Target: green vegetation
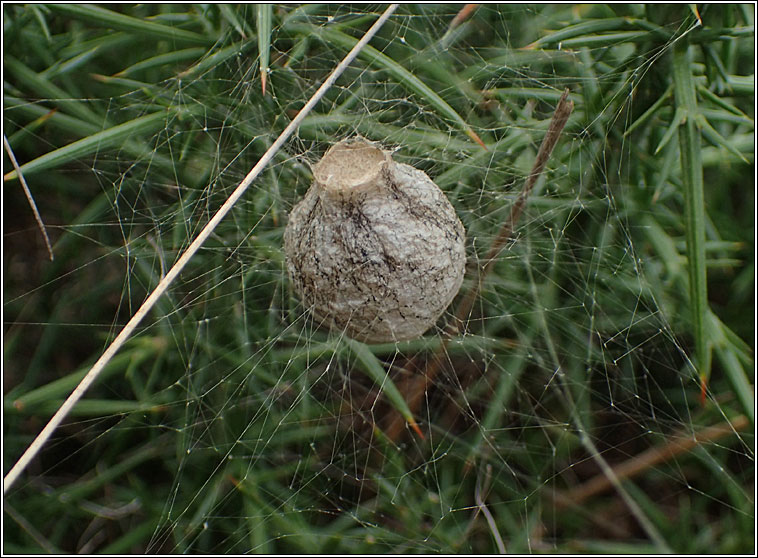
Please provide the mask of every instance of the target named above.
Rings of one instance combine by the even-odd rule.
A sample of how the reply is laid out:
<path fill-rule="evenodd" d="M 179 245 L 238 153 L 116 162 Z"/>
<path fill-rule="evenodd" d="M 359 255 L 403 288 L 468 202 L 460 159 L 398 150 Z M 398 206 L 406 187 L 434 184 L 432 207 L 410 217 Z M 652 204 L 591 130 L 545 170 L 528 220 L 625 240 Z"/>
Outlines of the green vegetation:
<path fill-rule="evenodd" d="M 4 552 L 282 553 L 479 552 L 605 553 L 672 552 L 693 554 L 754 552 L 754 14 L 751 5 L 485 5 L 460 15 L 463 5 L 402 5 L 311 114 L 219 227 L 5 498 Z M 4 155 L 4 469 L 8 470 L 184 249 L 379 13 L 374 6 L 321 5 L 277 6 L 195 4 L 77 5 L 4 4 L 4 130 L 54 244 L 52 263 L 10 160 Z M 288 211 L 309 187 L 311 164 L 335 141 L 356 134 L 396 148 L 395 159 L 424 169 L 449 196 L 467 230 L 470 268 L 462 291 L 476 287 L 478 270 L 520 191 L 563 89 L 568 87 L 575 109 L 513 236 L 492 267 L 461 333 L 442 347 L 445 320 L 418 341 L 367 346 L 318 328 L 290 292 L 281 247 Z M 432 365 L 439 371 L 415 402 L 408 385 Z"/>

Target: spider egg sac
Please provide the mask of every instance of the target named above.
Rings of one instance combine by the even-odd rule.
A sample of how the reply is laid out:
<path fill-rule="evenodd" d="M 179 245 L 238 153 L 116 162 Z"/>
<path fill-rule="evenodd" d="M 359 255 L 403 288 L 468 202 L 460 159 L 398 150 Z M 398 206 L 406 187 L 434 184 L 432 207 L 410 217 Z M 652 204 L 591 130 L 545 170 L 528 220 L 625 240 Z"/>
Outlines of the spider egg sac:
<path fill-rule="evenodd" d="M 424 172 L 392 160 L 391 154 L 361 138 L 336 143 L 313 168 L 314 181 L 304 198 L 292 210 L 284 236 L 284 245 L 289 277 L 298 296 L 319 322 L 360 341 L 371 343 L 409 340 L 420 336 L 434 324 L 459 291 L 465 271 L 465 230 L 446 196 Z"/>

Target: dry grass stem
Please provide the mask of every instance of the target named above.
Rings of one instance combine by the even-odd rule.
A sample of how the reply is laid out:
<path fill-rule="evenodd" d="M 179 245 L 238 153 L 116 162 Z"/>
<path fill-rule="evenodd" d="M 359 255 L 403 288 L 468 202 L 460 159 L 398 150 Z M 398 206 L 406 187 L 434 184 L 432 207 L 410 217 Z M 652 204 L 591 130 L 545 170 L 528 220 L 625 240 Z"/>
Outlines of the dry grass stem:
<path fill-rule="evenodd" d="M 54 257 L 50 240 L 46 231 L 46 229 L 30 190 L 21 171 L 12 149 L 6 136 L 4 134 L 3 139 L 4 147 L 18 176 L 30 206 L 34 214 L 37 224 L 44 239 L 49 256 L 50 261 L 54 261 Z"/>
<path fill-rule="evenodd" d="M 104 368 L 167 289 L 180 274 L 182 270 L 244 193 L 323 96 L 395 10 L 398 4 L 392 4 L 386 10 L 337 66 L 238 186 L 173 266 L 93 366 L 5 477 L 3 490 L 5 494 L 56 429 Z"/>
<path fill-rule="evenodd" d="M 543 171 L 573 110 L 573 101 L 568 100 L 569 90 L 567 87 L 560 98 L 548 129 L 539 148 L 534 164 L 522 190 L 511 208 L 509 218 L 500 230 L 480 270 L 476 284 L 464 297 L 459 304 L 454 319 L 450 323 L 438 351 L 424 368 L 417 357 L 408 364 L 409 376 L 398 387 L 404 395 L 412 413 L 416 414 L 429 384 L 433 381 L 445 360 L 444 356 L 449 340 L 459 333 L 459 325 L 465 323 L 480 293 L 492 263 L 510 238 L 518 223 L 525 207 L 527 199 L 537 180 Z M 405 422 L 399 413 L 395 413 L 389 421 L 385 434 L 392 440 L 397 440 L 404 428 Z M 419 370 L 421 374 L 413 374 L 414 370 Z"/>
<path fill-rule="evenodd" d="M 633 478 L 659 464 L 664 463 L 686 452 L 703 443 L 712 442 L 745 429 L 750 424 L 746 416 L 740 415 L 732 421 L 705 428 L 694 434 L 686 433 L 670 436 L 666 442 L 658 446 L 653 447 L 613 467 L 613 471 L 619 480 L 623 480 Z M 565 507 L 578 505 L 596 495 L 611 489 L 614 485 L 605 473 L 600 473 L 588 481 L 566 492 L 557 494 L 555 501 L 557 507 Z"/>

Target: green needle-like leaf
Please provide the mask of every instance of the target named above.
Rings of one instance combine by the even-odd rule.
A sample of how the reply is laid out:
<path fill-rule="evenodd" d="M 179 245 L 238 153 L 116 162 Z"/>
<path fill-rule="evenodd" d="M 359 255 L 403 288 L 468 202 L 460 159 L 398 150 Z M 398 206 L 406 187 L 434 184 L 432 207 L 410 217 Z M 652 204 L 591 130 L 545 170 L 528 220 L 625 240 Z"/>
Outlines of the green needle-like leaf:
<path fill-rule="evenodd" d="M 4 68 L 19 81 L 26 90 L 33 91 L 35 95 L 47 97 L 64 111 L 86 122 L 103 124 L 103 117 L 95 112 L 89 105 L 78 99 L 72 99 L 71 95 L 53 83 L 45 76 L 34 71 L 17 59 L 11 56 L 4 56 Z"/>
<path fill-rule="evenodd" d="M 265 95 L 266 91 L 267 76 L 269 68 L 269 59 L 271 43 L 272 17 L 272 4 L 258 4 L 257 9 L 257 27 L 261 80 L 262 94 Z"/>
<path fill-rule="evenodd" d="M 678 131 L 680 126 L 688 120 L 686 109 L 681 107 L 677 107 L 674 117 L 655 150 L 655 154 L 659 153 L 669 142 Z"/>
<path fill-rule="evenodd" d="M 735 115 L 745 119 L 752 123 L 752 119 L 738 108 L 721 97 L 712 92 L 704 86 L 698 86 L 698 92 L 703 98 L 708 100 L 727 111 Z"/>
<path fill-rule="evenodd" d="M 359 342 L 349 339 L 345 339 L 345 342 L 361 364 L 364 370 L 382 390 L 398 412 L 415 431 L 420 432 L 407 403 L 387 372 L 382 364 L 378 359 L 364 343 Z"/>
<path fill-rule="evenodd" d="M 615 18 L 591 20 L 571 25 L 542 37 L 525 48 L 534 48 L 561 43 L 567 40 L 585 36 L 590 37 L 600 33 L 615 31 L 638 30 L 653 33 L 660 39 L 665 39 L 669 34 L 665 29 L 646 21 L 637 19 L 620 17 L 622 18 Z"/>
<path fill-rule="evenodd" d="M 182 78 L 190 76 L 194 76 L 208 71 L 229 59 L 248 50 L 253 44 L 249 41 L 242 41 L 223 48 L 212 54 L 206 56 L 196 64 L 179 74 Z"/>
<path fill-rule="evenodd" d="M 748 159 L 729 141 L 725 138 L 701 115 L 698 119 L 702 132 L 703 136 L 716 146 L 722 147 L 737 156 L 744 162 L 749 164 Z"/>
<path fill-rule="evenodd" d="M 242 39 L 247 40 L 248 36 L 248 30 L 246 22 L 238 17 L 232 5 L 228 4 L 218 4 L 219 11 L 224 18 L 228 21 L 241 37 Z"/>
<path fill-rule="evenodd" d="M 190 47 L 190 48 L 168 52 L 145 59 L 132 65 L 115 74 L 122 77 L 153 68 L 163 66 L 169 66 L 189 60 L 195 60 L 206 54 L 206 49 L 201 47 Z"/>
<path fill-rule="evenodd" d="M 482 147 L 487 149 L 484 143 L 456 111 L 434 91 L 417 77 L 391 58 L 369 45 L 364 48 L 358 56 L 383 68 L 405 86 L 425 100 L 443 115 L 455 122 L 465 133 Z M 291 26 L 307 32 L 316 33 L 321 39 L 340 46 L 348 50 L 352 48 L 358 41 L 352 37 L 337 30 L 326 27 L 304 26 Z"/>
<path fill-rule="evenodd" d="M 640 126 L 650 119 L 664 104 L 670 97 L 673 91 L 673 86 L 669 86 L 666 90 L 663 95 L 661 95 L 651 107 L 632 124 L 629 127 L 623 134 L 627 136 Z M 662 145 L 657 148 L 658 151 L 662 146 Z"/>
<path fill-rule="evenodd" d="M 48 4 L 47 6 L 52 10 L 64 13 L 76 19 L 81 19 L 108 29 L 119 30 L 139 35 L 143 35 L 159 39 L 168 39 L 177 42 L 200 44 L 207 44 L 209 40 L 196 33 L 142 19 L 135 18 L 93 5 L 83 4 Z"/>
<path fill-rule="evenodd" d="M 743 411 L 753 425 L 755 420 L 755 396 L 748 375 L 738 357 L 739 348 L 729 341 L 734 336 L 713 312 L 709 312 L 708 328 L 712 339 L 715 353 L 731 385 L 733 392 L 740 403 Z M 748 367 L 753 368 L 754 363 L 750 357 Z M 744 343 L 738 339 L 738 343 Z"/>
<path fill-rule="evenodd" d="M 132 135 L 151 133 L 165 126 L 166 121 L 172 117 L 174 113 L 161 111 L 115 126 L 45 154 L 24 164 L 20 168 L 21 172 L 27 177 L 32 174 L 58 167 L 64 164 L 122 144 Z M 17 175 L 15 170 L 8 173 L 3 177 L 6 181 L 16 179 Z"/>

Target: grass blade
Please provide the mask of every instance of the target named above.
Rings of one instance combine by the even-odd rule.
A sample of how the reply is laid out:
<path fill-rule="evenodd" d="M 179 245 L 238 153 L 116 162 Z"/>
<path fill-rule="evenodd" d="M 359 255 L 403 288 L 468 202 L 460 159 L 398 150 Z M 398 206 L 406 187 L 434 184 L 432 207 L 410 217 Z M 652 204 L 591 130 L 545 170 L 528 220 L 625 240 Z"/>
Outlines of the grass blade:
<path fill-rule="evenodd" d="M 30 408 L 36 408 L 42 405 L 47 401 L 65 396 L 79 383 L 86 374 L 88 366 L 77 371 L 32 390 L 22 395 L 17 396 L 11 395 L 5 398 L 3 406 L 6 412 L 26 412 Z M 141 363 L 146 359 L 154 356 L 159 347 L 157 340 L 152 348 L 150 343 L 145 343 L 144 347 L 136 351 L 124 353 L 115 357 L 103 371 L 103 377 L 109 377 L 125 370 L 130 366 Z"/>
<path fill-rule="evenodd" d="M 120 461 L 104 470 L 98 472 L 98 475 L 64 487 L 57 489 L 55 496 L 65 502 L 76 502 L 120 476 L 128 472 L 144 462 L 154 458 L 166 451 L 167 446 L 156 441 L 151 444 L 135 448 L 133 452 L 127 455 Z"/>
<path fill-rule="evenodd" d="M 125 77 L 138 72 L 164 65 L 169 66 L 188 60 L 194 60 L 199 58 L 206 53 L 206 49 L 201 47 L 191 47 L 189 48 L 165 53 L 150 57 L 134 64 L 114 75 L 120 77 Z"/>
<path fill-rule="evenodd" d="M 624 133 L 625 136 L 629 136 L 634 130 L 649 120 L 664 104 L 668 99 L 673 91 L 673 87 L 669 86 L 666 90 L 653 104 L 650 108 L 645 111 L 637 120 L 630 125 Z"/>
<path fill-rule="evenodd" d="M 151 133 L 165 125 L 166 120 L 173 115 L 169 112 L 161 112 L 150 114 L 113 127 L 45 154 L 19 167 L 25 176 L 58 167 L 64 164 L 118 145 L 125 143 L 129 137 L 135 134 Z M 19 177 L 15 169 L 4 176 L 5 181 L 12 180 Z"/>
<path fill-rule="evenodd" d="M 751 425 L 755 425 L 755 397 L 753 388 L 750 383 L 746 372 L 733 352 L 728 349 L 720 347 L 716 347 L 715 351 L 718 358 L 737 398 Z"/>
<path fill-rule="evenodd" d="M 560 30 L 540 38 L 524 48 L 531 49 L 561 43 L 567 40 L 582 37 L 587 37 L 591 39 L 594 34 L 615 31 L 643 31 L 656 34 L 659 39 L 665 39 L 669 37 L 669 33 L 663 28 L 643 20 L 623 17 L 591 20 L 568 26 Z"/>
<path fill-rule="evenodd" d="M 558 102 L 563 94 L 563 91 L 556 89 L 529 87 L 500 87 L 486 90 L 484 93 L 488 96 L 502 96 L 503 98 L 524 100 L 533 99 L 537 99 L 548 102 Z M 577 104 L 581 99 L 579 95 L 574 93 L 569 93 L 568 99 Z"/>
<path fill-rule="evenodd" d="M 402 84 L 424 99 L 440 113 L 456 123 L 469 137 L 485 149 L 487 149 L 485 144 L 460 115 L 444 100 L 428 86 L 417 77 L 391 58 L 373 47 L 368 46 L 360 52 L 360 57 L 383 68 Z M 324 41 L 335 44 L 347 49 L 351 48 L 357 43 L 356 39 L 344 33 L 330 28 L 309 26 L 305 27 L 298 26 L 296 27 L 309 33 L 314 33 Z"/>
<path fill-rule="evenodd" d="M 163 411 L 166 407 L 163 403 L 156 401 L 134 401 L 126 399 L 86 399 L 81 401 L 71 410 L 70 417 L 110 417 L 116 415 L 125 415 L 131 413 L 151 413 Z M 50 399 L 41 403 L 36 407 L 24 409 L 26 414 L 42 417 L 49 417 L 53 415 L 64 401 L 60 399 Z"/>
<path fill-rule="evenodd" d="M 378 359 L 365 344 L 346 338 L 345 341 L 353 353 L 363 366 L 364 371 L 368 374 L 387 396 L 388 400 L 392 403 L 395 408 L 420 437 L 425 438 L 414 419 L 410 409 L 404 398 Z"/>
<path fill-rule="evenodd" d="M 708 331 L 713 344 L 715 354 L 729 382 L 734 393 L 751 425 L 755 425 L 755 397 L 754 390 L 747 373 L 740 360 L 744 360 L 750 370 L 755 366 L 750 353 L 750 348 L 743 346 L 744 342 L 729 329 L 713 312 L 709 312 Z"/>
<path fill-rule="evenodd" d="M 205 57 L 196 64 L 178 75 L 182 78 L 203 73 L 213 68 L 227 60 L 244 52 L 253 44 L 248 41 L 243 41 L 221 49 L 213 54 Z"/>
<path fill-rule="evenodd" d="M 89 123 L 102 123 L 104 118 L 79 100 L 71 99 L 70 94 L 51 82 L 47 77 L 37 73 L 12 56 L 5 56 L 3 61 L 5 69 L 9 70 L 12 75 L 29 90 L 34 92 L 35 96 L 46 97 L 52 103 L 56 104 L 64 111 Z"/>
<path fill-rule="evenodd" d="M 52 37 L 44 15 L 38 6 L 31 4 L 29 7 L 34 16 L 37 20 L 42 31 L 47 41 L 50 42 L 52 41 Z"/>
<path fill-rule="evenodd" d="M 227 4 L 219 4 L 218 6 L 221 14 L 232 26 L 237 32 L 243 40 L 247 40 L 249 32 L 248 30 L 247 23 L 239 18 L 231 5 Z"/>
<path fill-rule="evenodd" d="M 49 9 L 63 13 L 76 19 L 81 19 L 108 29 L 119 30 L 134 34 L 152 37 L 158 39 L 168 39 L 177 42 L 200 44 L 206 44 L 210 42 L 204 37 L 196 33 L 161 24 L 132 17 L 93 5 L 79 4 L 47 4 Z"/>
<path fill-rule="evenodd" d="M 455 31 L 459 29 L 459 26 L 465 22 L 476 11 L 480 4 L 470 3 L 472 4 L 465 4 L 451 21 L 446 32 L 444 34 L 439 41 L 440 48 L 447 49 L 455 40 Z"/>

